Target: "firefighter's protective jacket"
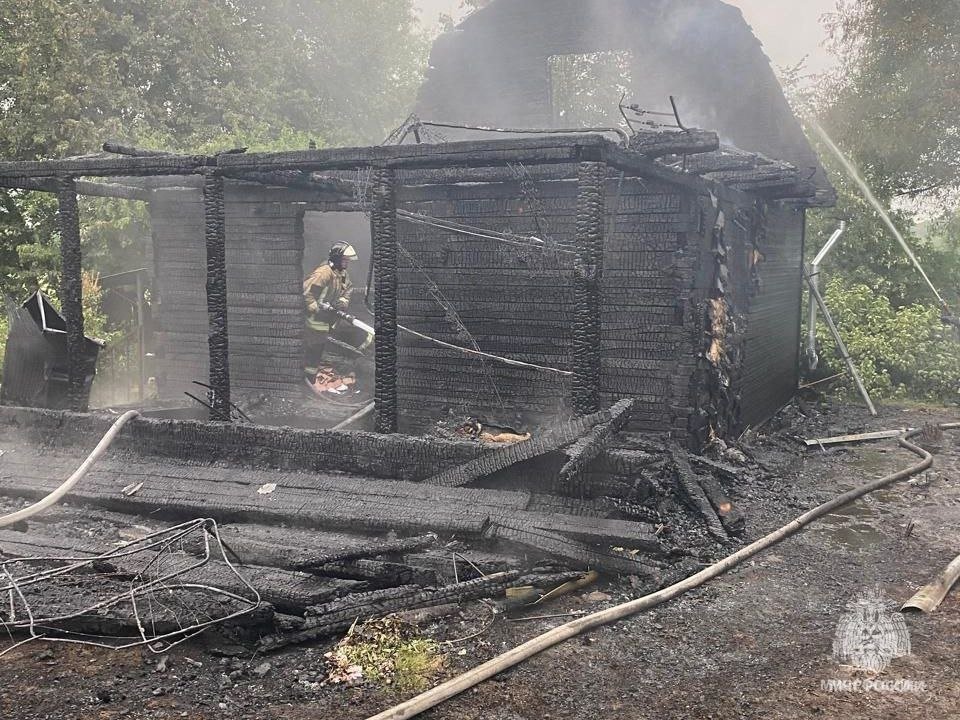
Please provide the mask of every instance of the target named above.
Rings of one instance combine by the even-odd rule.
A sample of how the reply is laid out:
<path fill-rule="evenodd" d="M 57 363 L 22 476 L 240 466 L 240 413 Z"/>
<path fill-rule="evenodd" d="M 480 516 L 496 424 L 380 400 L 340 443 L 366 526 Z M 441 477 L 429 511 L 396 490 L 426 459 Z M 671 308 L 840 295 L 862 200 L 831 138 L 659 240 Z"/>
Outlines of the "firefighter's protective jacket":
<path fill-rule="evenodd" d="M 324 302 L 342 311 L 346 311 L 349 305 L 353 287 L 348 274 L 345 270 L 336 270 L 327 262 L 319 267 L 303 282 L 303 294 L 307 311 L 307 324 L 309 328 L 317 332 L 329 332 L 337 318 L 331 313 L 320 309 L 318 302 Z"/>

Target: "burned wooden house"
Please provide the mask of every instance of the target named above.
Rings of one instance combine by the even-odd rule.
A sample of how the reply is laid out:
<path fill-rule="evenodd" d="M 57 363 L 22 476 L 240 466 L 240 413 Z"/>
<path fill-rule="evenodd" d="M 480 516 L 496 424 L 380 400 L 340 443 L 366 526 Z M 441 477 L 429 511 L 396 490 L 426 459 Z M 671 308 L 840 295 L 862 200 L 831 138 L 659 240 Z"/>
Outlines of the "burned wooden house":
<path fill-rule="evenodd" d="M 302 398 L 302 278 L 318 257 L 318 241 L 350 240 L 370 262 L 367 293 L 350 312 L 375 316 L 377 430 L 424 434 L 439 422 L 475 417 L 510 427 L 536 427 L 556 417 L 589 413 L 623 398 L 633 399 L 632 427 L 681 435 L 694 447 L 767 418 L 792 396 L 798 379 L 801 272 L 806 207 L 831 203 L 832 191 L 759 46 L 738 10 L 716 0 L 681 5 L 651 0 L 494 1 L 436 42 L 417 112 L 389 146 L 189 157 L 108 147 L 116 153 L 71 160 L 0 164 L 0 185 L 55 191 L 60 195 L 64 261 L 64 314 L 74 352 L 82 336 L 76 206 L 77 192 L 147 201 L 153 235 L 153 315 L 159 326 L 154 374 L 161 400 L 175 400 L 208 378 L 214 404 L 224 418 L 231 397 Z M 620 98 L 595 97 L 570 83 L 623 91 Z M 692 122 L 710 123 L 711 131 L 690 129 Z"/>
<path fill-rule="evenodd" d="M 228 403 L 231 392 L 301 393 L 303 215 L 306 209 L 359 210 L 357 185 L 370 200 L 375 308 L 377 429 L 419 434 L 451 414 L 530 424 L 568 413 L 590 413 L 621 398 L 633 398 L 635 427 L 687 434 L 696 442 L 763 418 L 789 399 L 796 387 L 800 266 L 805 206 L 817 200 L 817 188 L 794 166 L 726 148 L 712 132 L 676 130 L 610 137 L 595 133 L 268 154 L 226 154 L 214 157 L 141 156 L 3 164 L 3 183 L 56 190 L 63 204 L 64 314 L 69 329 L 80 330 L 74 274 L 79 271 L 75 206 L 76 192 L 135 194 L 150 202 L 153 221 L 157 307 L 155 311 L 168 340 L 159 360 L 160 392 L 177 394 L 188 380 L 209 378 L 217 402 Z M 113 178 L 109 184 L 77 180 L 77 176 Z"/>
<path fill-rule="evenodd" d="M 253 558 L 248 583 L 224 557 L 211 562 L 213 585 L 230 591 L 244 613 L 264 612 L 251 623 L 262 651 L 323 636 L 385 611 L 502 594 L 506 587 L 552 588 L 580 576 L 553 566 L 636 576 L 643 587 L 656 588 L 689 570 L 677 548 L 702 548 L 744 532 L 744 517 L 711 474 L 739 484 L 739 469 L 685 453 L 767 418 L 792 397 L 798 380 L 801 270 L 806 209 L 831 202 L 831 191 L 743 17 L 717 0 L 671 3 L 655 0 L 495 0 L 438 43 L 417 112 L 385 146 L 186 156 L 106 145 L 102 154 L 61 160 L 0 163 L 0 186 L 54 192 L 60 202 L 62 305 L 68 407 L 86 411 L 89 365 L 82 310 L 79 194 L 147 202 L 152 229 L 151 313 L 159 325 L 152 370 L 163 410 L 114 417 L 0 407 L 1 494 L 15 498 L 44 498 L 100 435 L 116 447 L 70 495 L 77 504 L 183 523 L 143 538 L 146 568 L 157 568 L 153 540 L 197 532 L 208 548 L 220 542 L 215 523 L 231 523 L 229 544 Z M 308 430 L 279 427 L 250 400 L 264 397 L 309 406 L 303 382 L 304 273 L 320 260 L 323 245 L 345 238 L 369 261 L 365 293 L 356 293 L 351 313 L 372 320 L 377 340 L 369 358 L 374 415 L 343 433 L 337 426 L 352 410 L 310 416 Z M 570 117 L 564 68 L 583 56 L 632 79 L 610 104 L 622 117 Z M 494 445 L 437 431 L 470 418 L 531 433 L 525 441 Z M 71 541 L 37 535 L 3 534 L 3 557 L 80 553 Z M 449 575 L 450 556 L 433 533 L 524 556 L 470 556 Z M 177 414 L 199 381 L 208 388 L 209 415 Z M 717 27 L 727 43 L 709 51 L 688 36 Z M 172 553 L 180 576 L 195 579 L 189 545 Z M 150 597 L 153 580 L 132 591 L 127 581 L 117 598 Z M 255 422 L 233 423 L 236 402 Z M 552 561 L 530 576 L 528 558 Z M 85 548 L 82 556 L 104 559 L 103 547 Z M 491 51 L 490 38 L 502 36 L 502 57 Z M 32 392 L 5 392 L 7 398 L 44 397 Z"/>

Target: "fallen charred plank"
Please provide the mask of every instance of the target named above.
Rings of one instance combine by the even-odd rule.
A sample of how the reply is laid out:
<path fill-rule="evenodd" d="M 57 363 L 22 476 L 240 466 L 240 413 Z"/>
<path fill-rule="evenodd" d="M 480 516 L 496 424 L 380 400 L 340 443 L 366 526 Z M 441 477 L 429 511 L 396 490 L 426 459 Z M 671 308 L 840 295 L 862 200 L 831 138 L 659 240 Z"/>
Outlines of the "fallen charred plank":
<path fill-rule="evenodd" d="M 745 517 L 738 507 L 728 497 L 720 484 L 715 478 L 707 476 L 699 476 L 698 481 L 725 530 L 731 535 L 740 535 L 745 531 L 746 525 Z"/>
<path fill-rule="evenodd" d="M 602 570 L 612 574 L 635 575 L 645 579 L 654 587 L 659 585 L 660 573 L 657 567 L 626 552 L 594 549 L 587 545 L 559 534 L 529 527 L 498 524 L 489 528 L 488 535 L 491 539 L 520 544 L 532 549 L 536 549 L 548 556 L 559 557 L 585 568 Z"/>
<path fill-rule="evenodd" d="M 311 605 L 365 589 L 367 584 L 353 580 L 319 577 L 267 567 L 249 566 L 234 571 L 222 561 L 211 559 L 198 567 L 199 560 L 195 557 L 179 553 L 168 552 L 163 554 L 162 573 L 171 576 L 170 585 L 197 583 L 244 596 L 250 594 L 244 579 L 259 593 L 262 599 L 284 612 L 300 613 Z M 102 548 L 69 540 L 32 534 L 0 531 L 0 555 L 12 559 L 39 557 L 90 559 L 116 548 Z M 139 560 L 129 557 L 111 557 L 100 566 L 119 577 L 129 579 L 142 576 L 150 561 L 159 556 L 155 553 L 144 551 L 143 559 Z"/>
<path fill-rule="evenodd" d="M 564 494 L 583 495 L 582 475 L 587 466 L 600 455 L 612 437 L 621 430 L 628 421 L 634 404 L 631 399 L 622 399 L 609 409 L 609 419 L 592 427 L 586 434 L 574 442 L 566 451 L 567 461 L 559 472 L 555 485 L 558 491 Z"/>
<path fill-rule="evenodd" d="M 711 471 L 718 476 L 730 481 L 740 481 L 743 475 L 742 471 L 729 464 L 720 462 L 702 456 L 692 455 L 689 458 L 692 465 Z"/>
<path fill-rule="evenodd" d="M 414 585 L 351 595 L 340 600 L 309 608 L 302 630 L 269 636 L 262 639 L 259 645 L 260 651 L 270 651 L 292 644 L 306 642 L 347 629 L 355 622 L 383 616 L 391 613 L 467 601 L 500 595 L 510 586 L 516 583 L 520 575 L 515 571 L 480 578 L 439 588 L 426 588 Z"/>
<path fill-rule="evenodd" d="M 718 135 L 714 132 L 692 129 L 691 130 L 656 132 L 638 132 L 630 140 L 630 150 L 640 153 L 650 158 L 655 158 L 667 155 L 678 155 L 702 153 L 718 150 L 720 145 Z"/>
<path fill-rule="evenodd" d="M 234 469 L 202 468 L 167 463 L 150 473 L 140 474 L 137 493 L 128 496 L 120 491 L 132 478 L 125 472 L 95 467 L 71 496 L 74 502 L 152 516 L 185 519 L 210 516 L 220 522 L 254 521 L 296 524 L 303 527 L 375 532 L 447 532 L 467 538 L 483 539 L 490 525 L 498 524 L 568 536 L 606 545 L 614 544 L 658 553 L 663 551 L 650 526 L 637 523 L 526 510 L 531 498 L 528 493 L 462 488 L 436 488 L 419 483 L 378 481 L 346 476 L 315 477 Z M 0 467 L 0 491 L 14 496 L 39 498 L 60 484 L 44 470 L 38 470 L 36 459 L 20 457 L 16 462 L 5 456 Z M 356 547 L 352 546 L 333 558 L 328 550 L 319 551 L 315 565 L 356 558 Z M 381 543 L 371 551 L 378 554 L 388 551 Z M 214 470 L 223 470 L 223 479 L 217 479 Z M 534 540 L 531 549 L 544 550 Z M 262 484 L 271 478 L 278 482 Z"/>
<path fill-rule="evenodd" d="M 399 585 L 419 585 L 428 586 L 437 584 L 438 576 L 435 571 L 406 564 L 364 559 L 327 563 L 316 569 L 315 573 L 328 577 L 365 581 L 372 587 L 387 587 Z"/>
<path fill-rule="evenodd" d="M 333 563 L 341 563 L 355 561 L 360 559 L 381 556 L 405 555 L 406 553 L 419 551 L 434 545 L 437 541 L 437 536 L 431 533 L 426 535 L 387 541 L 374 542 L 364 546 L 346 549 L 340 552 L 330 552 L 324 555 L 315 556 L 298 563 L 294 567 L 301 570 L 310 571 L 323 568 Z"/>
<path fill-rule="evenodd" d="M 597 424 L 609 421 L 611 416 L 609 411 L 603 411 L 562 423 L 540 436 L 502 448 L 493 450 L 467 463 L 450 468 L 424 480 L 425 484 L 452 487 L 461 487 L 521 462 L 553 452 L 577 440 Z"/>
<path fill-rule="evenodd" d="M 692 470 L 686 451 L 678 446 L 672 446 L 669 451 L 673 460 L 677 479 L 682 495 L 690 507 L 698 513 L 704 521 L 710 534 L 716 539 L 722 542 L 727 542 L 729 538 L 706 494 L 700 484 L 697 476 Z"/>

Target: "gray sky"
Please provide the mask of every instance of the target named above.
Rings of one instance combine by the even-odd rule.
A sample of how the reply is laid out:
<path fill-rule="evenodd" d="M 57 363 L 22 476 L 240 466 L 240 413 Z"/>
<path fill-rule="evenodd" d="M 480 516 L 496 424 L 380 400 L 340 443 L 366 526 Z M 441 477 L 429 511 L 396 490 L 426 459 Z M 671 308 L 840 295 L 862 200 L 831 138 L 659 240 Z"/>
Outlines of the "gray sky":
<path fill-rule="evenodd" d="M 832 65 L 832 57 L 821 45 L 826 35 L 820 20 L 822 15 L 835 9 L 835 0 L 725 0 L 730 4 L 740 7 L 745 17 L 764 46 L 767 54 L 776 67 L 792 66 L 807 56 L 807 69 L 812 73 L 822 72 Z M 414 4 L 419 7 L 425 25 L 434 26 L 441 12 L 458 17 L 460 0 L 414 0 Z"/>

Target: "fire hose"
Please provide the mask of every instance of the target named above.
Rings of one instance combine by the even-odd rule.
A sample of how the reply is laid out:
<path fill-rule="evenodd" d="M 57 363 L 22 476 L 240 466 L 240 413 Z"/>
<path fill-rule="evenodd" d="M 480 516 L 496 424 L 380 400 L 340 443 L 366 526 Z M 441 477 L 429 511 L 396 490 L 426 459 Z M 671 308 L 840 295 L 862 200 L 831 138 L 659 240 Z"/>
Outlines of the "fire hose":
<path fill-rule="evenodd" d="M 27 519 L 36 515 L 57 503 L 76 486 L 79 481 L 84 478 L 95 462 L 107 451 L 122 428 L 130 420 L 141 415 L 138 411 L 132 410 L 120 416 L 113 424 L 94 449 L 72 475 L 55 490 L 39 501 L 18 511 L 0 517 L 0 528 L 6 527 Z"/>
<path fill-rule="evenodd" d="M 572 372 L 503 357 L 478 350 L 467 348 L 440 340 L 398 324 L 397 327 L 400 331 L 439 346 L 465 354 L 483 358 L 513 366 L 542 371 L 564 376 L 573 376 Z M 365 332 L 371 337 L 375 337 L 375 331 L 373 327 L 355 317 L 324 302 L 318 302 L 319 309 L 331 313 L 340 319 Z"/>
<path fill-rule="evenodd" d="M 628 617 L 671 600 L 724 574 L 748 559 L 766 550 L 798 532 L 816 520 L 870 493 L 924 471 L 932 465 L 932 454 L 909 441 L 922 430 L 914 430 L 898 438 L 898 444 L 921 458 L 921 461 L 905 469 L 875 480 L 846 492 L 806 512 L 785 525 L 716 563 L 679 582 L 653 593 L 563 624 L 411 699 L 367 719 L 370 720 L 402 720 L 413 717 L 546 650 L 580 634 Z M 960 430 L 960 422 L 939 425 L 942 430 Z"/>

